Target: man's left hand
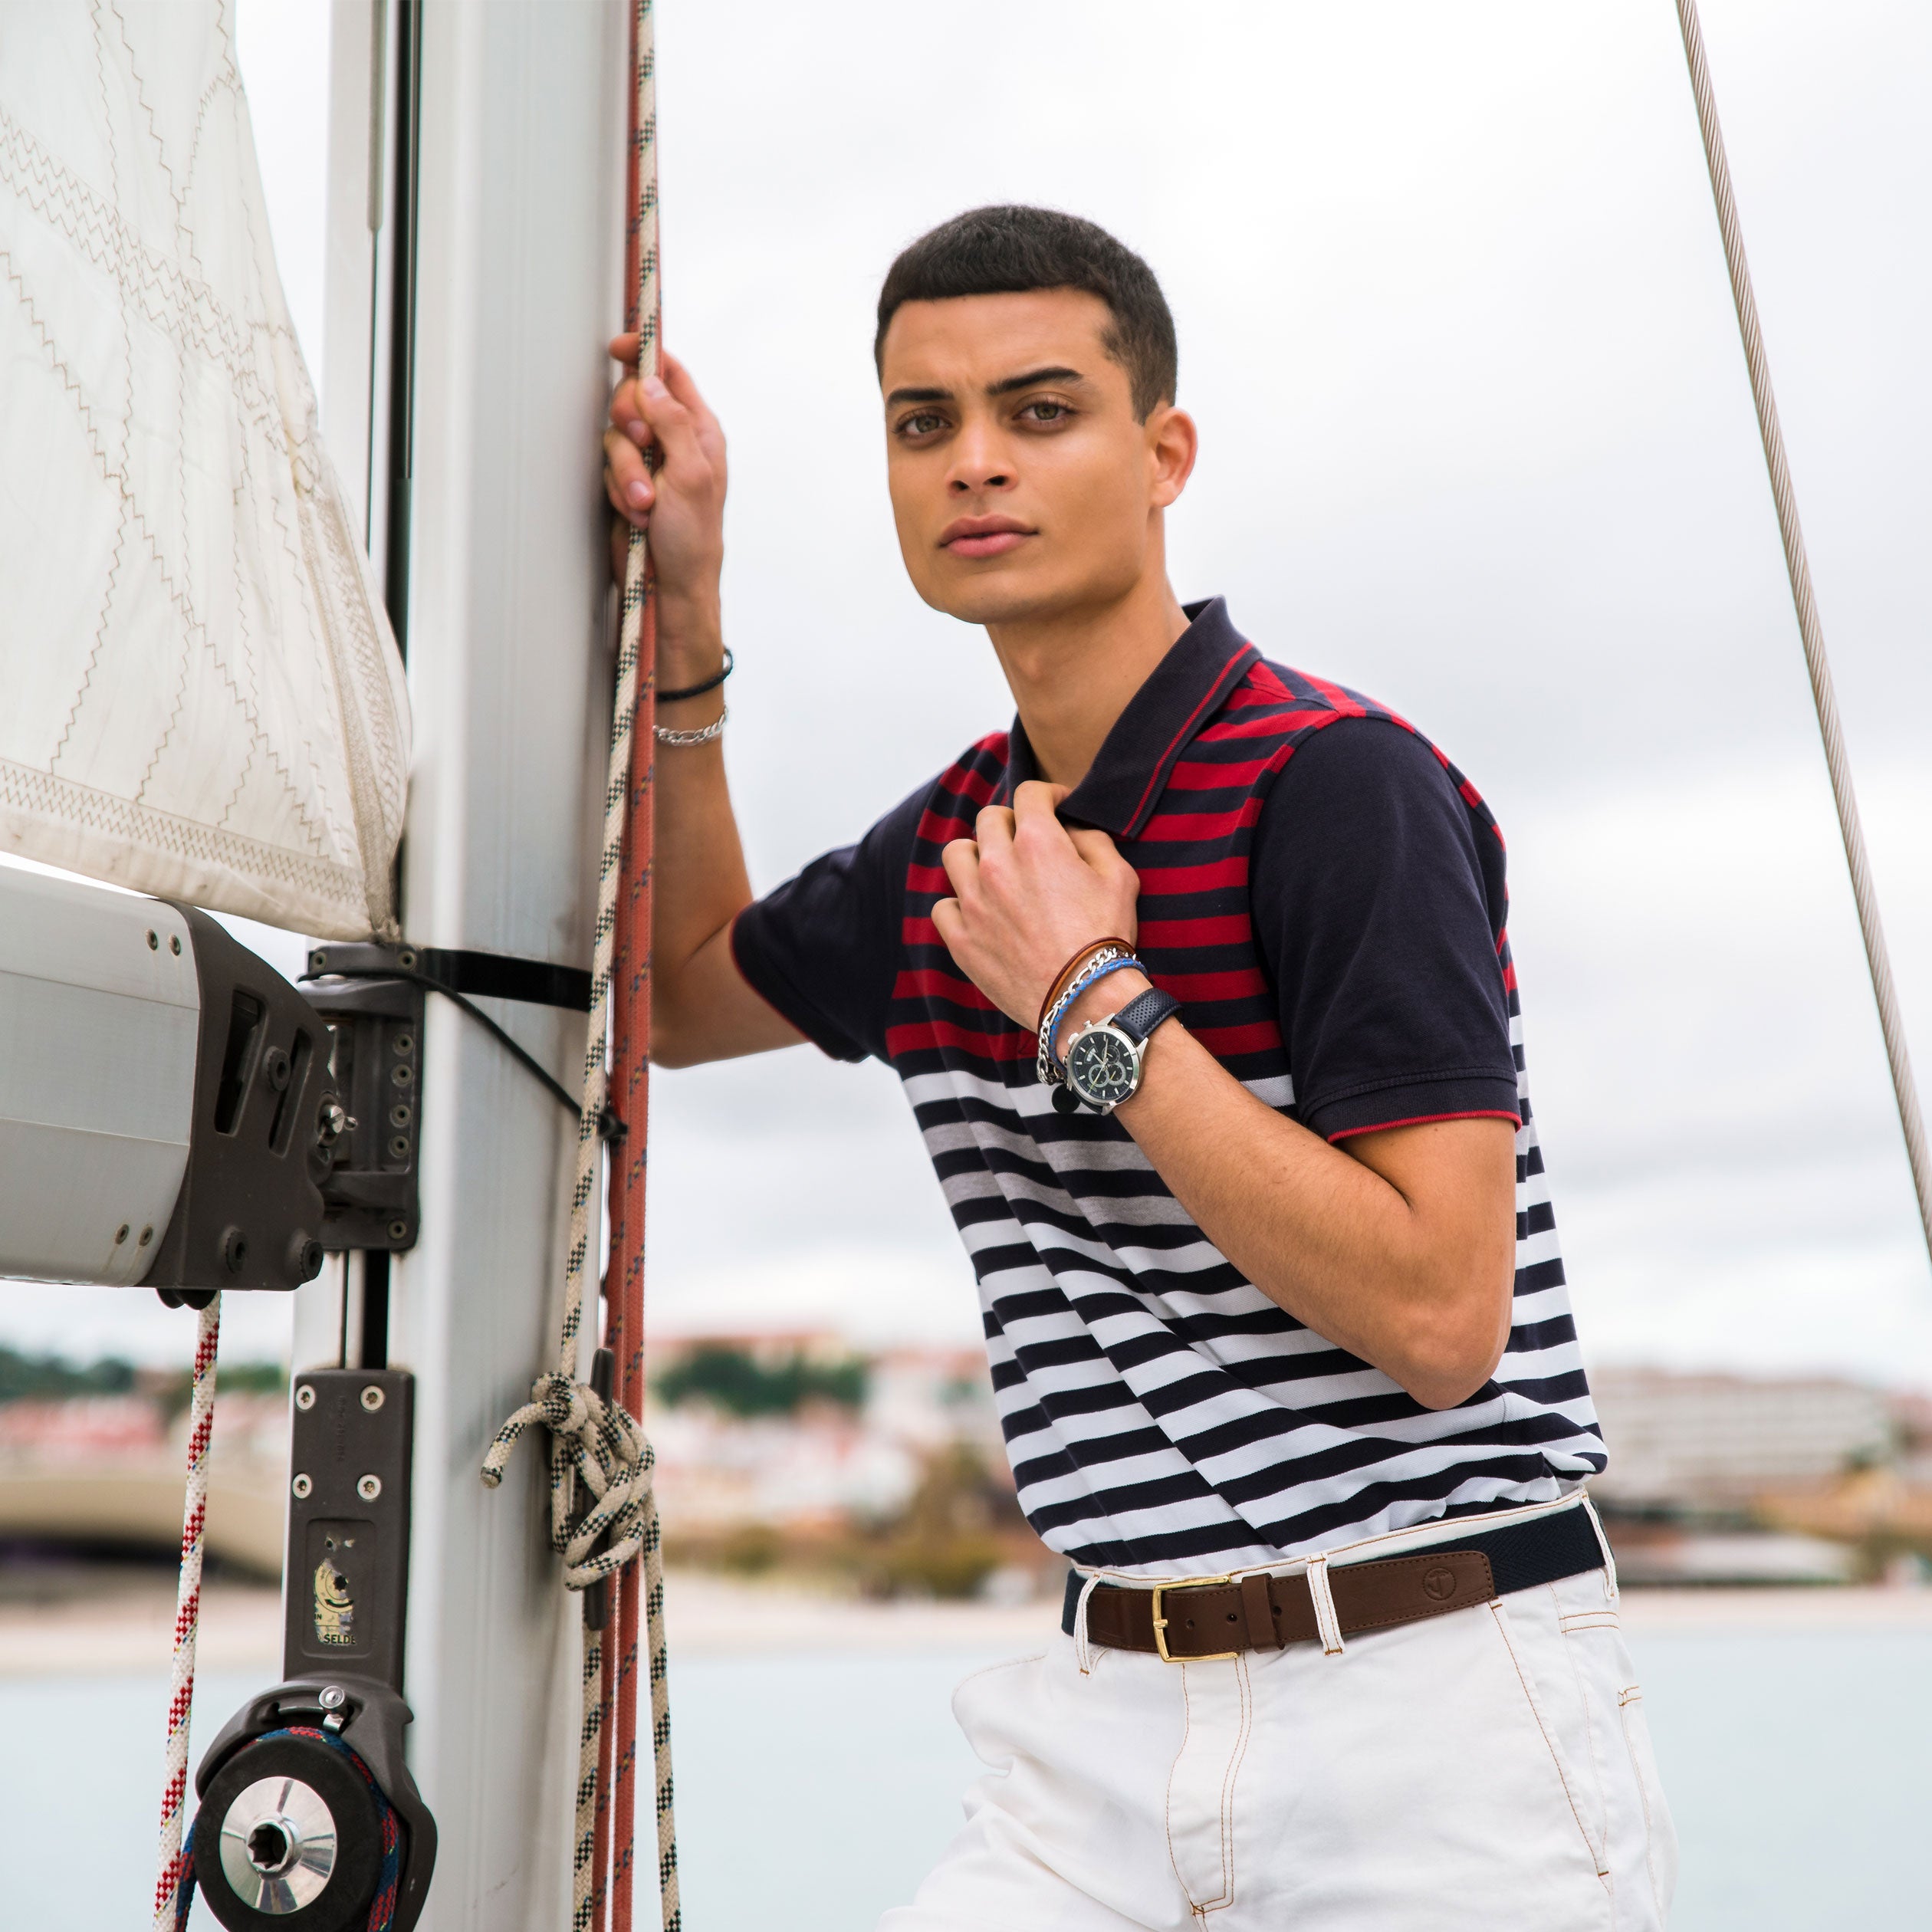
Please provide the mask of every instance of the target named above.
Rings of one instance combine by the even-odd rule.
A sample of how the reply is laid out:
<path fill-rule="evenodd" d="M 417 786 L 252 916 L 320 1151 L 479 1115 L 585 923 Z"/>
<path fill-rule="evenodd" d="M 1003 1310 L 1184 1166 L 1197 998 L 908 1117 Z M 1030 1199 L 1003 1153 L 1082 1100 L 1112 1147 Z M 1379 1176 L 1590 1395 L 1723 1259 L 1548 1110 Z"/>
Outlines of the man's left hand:
<path fill-rule="evenodd" d="M 932 912 L 935 928 L 958 965 L 996 1006 L 1030 1032 L 1037 1022 L 1040 1007 L 1055 976 L 1080 948 L 1109 936 L 1135 939 L 1138 877 L 1106 833 L 1063 827 L 1055 814 L 1066 788 L 1031 780 L 1017 788 L 1013 809 L 991 806 L 978 814 L 975 838 L 955 840 L 944 848 L 941 861 L 956 897 L 940 900 Z"/>

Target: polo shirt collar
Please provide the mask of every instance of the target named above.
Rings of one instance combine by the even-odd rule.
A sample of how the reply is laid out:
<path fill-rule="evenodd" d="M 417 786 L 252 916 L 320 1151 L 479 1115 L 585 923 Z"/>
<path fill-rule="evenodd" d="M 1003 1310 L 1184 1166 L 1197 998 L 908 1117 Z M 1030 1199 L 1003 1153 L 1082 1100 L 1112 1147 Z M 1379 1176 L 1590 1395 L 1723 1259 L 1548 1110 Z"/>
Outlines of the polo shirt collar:
<path fill-rule="evenodd" d="M 1119 840 L 1136 837 L 1152 815 L 1176 761 L 1260 654 L 1236 630 L 1227 616 L 1224 599 L 1217 597 L 1183 606 L 1191 623 L 1133 696 L 1109 731 L 1087 774 L 1062 805 L 1061 816 L 1106 830 Z M 1017 716 L 1011 728 L 1003 802 L 1009 803 L 1017 784 L 1039 777 L 1037 761 Z"/>

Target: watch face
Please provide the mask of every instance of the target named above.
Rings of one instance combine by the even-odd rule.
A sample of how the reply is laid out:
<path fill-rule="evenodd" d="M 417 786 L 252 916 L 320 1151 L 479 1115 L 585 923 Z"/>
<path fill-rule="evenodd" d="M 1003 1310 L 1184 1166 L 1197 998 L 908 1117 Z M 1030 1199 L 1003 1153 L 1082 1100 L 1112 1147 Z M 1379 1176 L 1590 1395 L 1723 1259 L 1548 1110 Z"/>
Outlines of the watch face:
<path fill-rule="evenodd" d="M 1104 1110 L 1116 1106 L 1133 1094 L 1138 1083 L 1139 1068 L 1134 1047 L 1125 1035 L 1112 1027 L 1102 1025 L 1076 1035 L 1069 1049 L 1066 1064 L 1067 1084 L 1088 1104 Z"/>

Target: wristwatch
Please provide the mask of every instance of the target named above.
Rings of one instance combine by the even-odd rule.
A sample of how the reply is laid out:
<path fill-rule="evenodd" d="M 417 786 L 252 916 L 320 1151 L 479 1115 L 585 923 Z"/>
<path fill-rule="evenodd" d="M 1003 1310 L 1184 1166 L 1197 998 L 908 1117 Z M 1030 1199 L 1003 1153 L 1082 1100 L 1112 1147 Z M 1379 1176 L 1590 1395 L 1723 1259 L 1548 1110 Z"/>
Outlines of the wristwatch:
<path fill-rule="evenodd" d="M 1152 987 L 1104 1020 L 1091 1024 L 1073 1035 L 1064 1060 L 1064 1085 L 1054 1089 L 1052 1103 L 1061 1112 L 1073 1113 L 1083 1104 L 1104 1115 L 1110 1113 L 1138 1092 L 1142 1079 L 1147 1041 L 1158 1026 L 1181 1010 L 1180 1002 L 1165 991 Z"/>

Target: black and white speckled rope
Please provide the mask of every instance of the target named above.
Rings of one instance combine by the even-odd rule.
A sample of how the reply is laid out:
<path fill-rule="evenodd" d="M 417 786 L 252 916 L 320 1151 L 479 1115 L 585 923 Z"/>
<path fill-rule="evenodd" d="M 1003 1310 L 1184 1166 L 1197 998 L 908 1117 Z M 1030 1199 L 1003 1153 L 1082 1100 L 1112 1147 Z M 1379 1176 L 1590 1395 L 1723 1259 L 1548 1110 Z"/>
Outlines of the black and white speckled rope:
<path fill-rule="evenodd" d="M 1675 1 L 1798 622 L 1927 1250 L 1932 1253 L 1932 1172 L 1917 1090 L 1875 891 L 1771 380 L 1694 0 Z"/>
<path fill-rule="evenodd" d="M 660 1542 L 649 1449 L 636 1420 L 578 1378 L 587 1273 L 593 1258 L 603 1119 L 609 1086 L 607 1053 L 616 920 L 650 573 L 644 534 L 632 531 L 626 559 L 594 929 L 592 982 L 562 1320 L 556 1368 L 534 1384 L 531 1401 L 505 1421 L 487 1451 L 481 1474 L 495 1488 L 521 1434 L 539 1424 L 550 1431 L 551 1543 L 564 1560 L 566 1586 L 579 1591 L 643 1555 L 646 1564 L 662 1917 L 666 1932 L 680 1932 L 665 1658 Z M 636 139 L 635 251 L 639 368 L 656 361 L 659 324 L 653 31 L 651 0 L 634 0 L 633 53 Z M 573 1932 L 592 1932 L 600 1878 L 593 1859 L 601 1711 L 602 1631 L 586 1622 L 582 1673 L 583 1705 L 573 1857 Z"/>

